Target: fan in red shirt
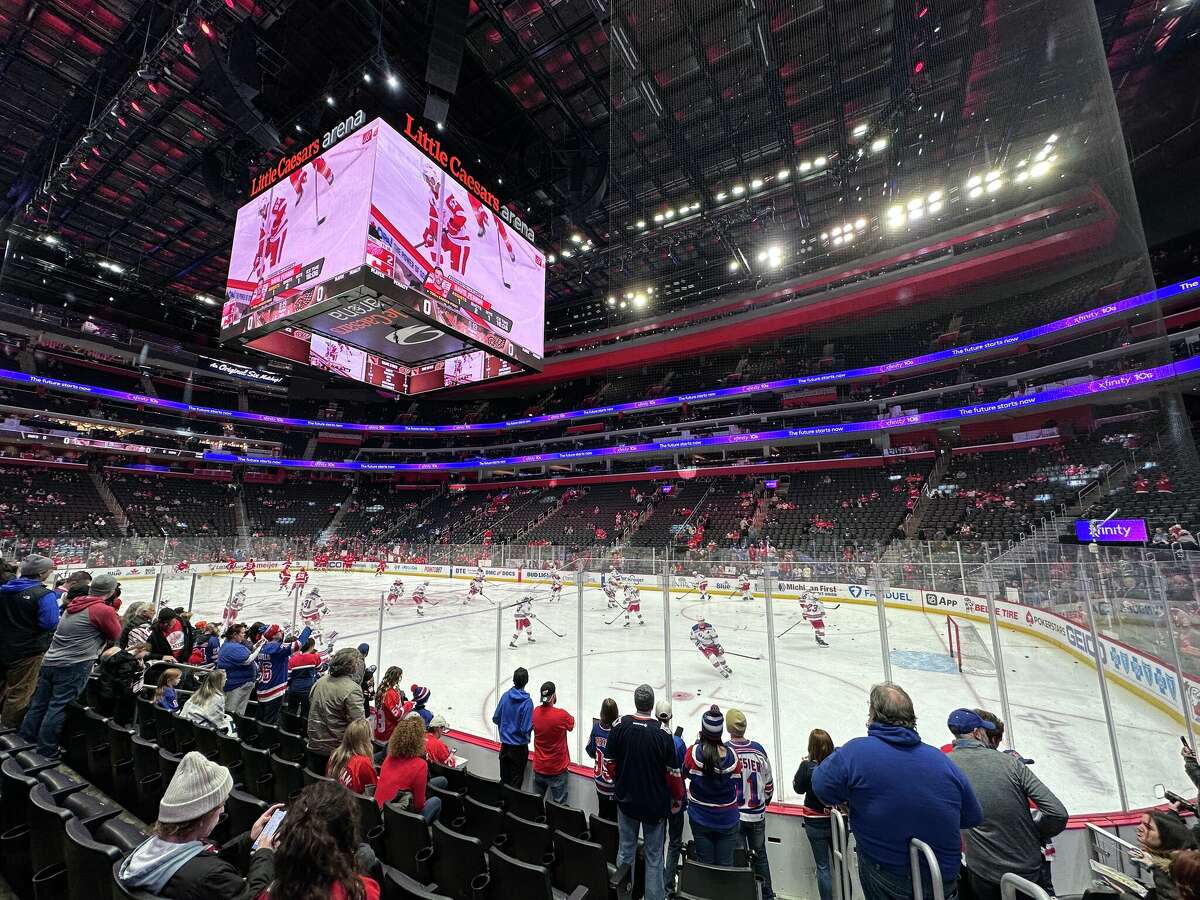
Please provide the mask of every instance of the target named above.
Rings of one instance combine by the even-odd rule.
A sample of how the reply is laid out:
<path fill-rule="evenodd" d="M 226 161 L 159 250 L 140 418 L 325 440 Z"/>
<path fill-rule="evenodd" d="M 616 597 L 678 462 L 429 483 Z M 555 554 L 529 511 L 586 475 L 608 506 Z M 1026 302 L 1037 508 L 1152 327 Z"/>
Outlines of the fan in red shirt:
<path fill-rule="evenodd" d="M 444 716 L 437 714 L 432 718 L 427 727 L 425 738 L 426 757 L 429 761 L 445 766 L 453 767 L 453 751 L 443 742 L 442 738 L 448 730 L 448 723 Z"/>
<path fill-rule="evenodd" d="M 409 715 L 397 724 L 388 743 L 387 755 L 381 768 L 374 796 L 381 809 L 403 791 L 411 795 L 410 809 L 422 815 L 426 823 L 432 823 L 441 811 L 441 798 L 426 796 L 426 786 L 447 787 L 447 780 L 441 776 L 430 779 L 428 765 L 425 756 L 425 728 L 423 720 L 419 716 Z"/>
<path fill-rule="evenodd" d="M 534 737 L 533 769 L 534 777 L 533 782 L 534 792 L 542 796 L 548 788 L 554 803 L 565 804 L 567 800 L 567 774 L 570 761 L 566 735 L 576 727 L 574 717 L 564 710 L 554 706 L 557 699 L 555 683 L 547 681 L 540 688 L 540 705 L 532 712 L 532 726 Z"/>
<path fill-rule="evenodd" d="M 412 710 L 412 705 L 399 685 L 404 672 L 399 666 L 391 666 L 386 671 L 377 691 L 373 720 L 375 740 L 382 742 L 388 741 L 397 723 Z"/>
<path fill-rule="evenodd" d="M 371 737 L 371 727 L 368 719 L 356 719 L 351 721 L 344 732 L 341 744 L 330 757 L 326 773 L 327 777 L 332 778 L 349 788 L 353 793 L 364 794 L 368 786 L 377 784 L 377 777 L 373 760 L 373 747 Z"/>

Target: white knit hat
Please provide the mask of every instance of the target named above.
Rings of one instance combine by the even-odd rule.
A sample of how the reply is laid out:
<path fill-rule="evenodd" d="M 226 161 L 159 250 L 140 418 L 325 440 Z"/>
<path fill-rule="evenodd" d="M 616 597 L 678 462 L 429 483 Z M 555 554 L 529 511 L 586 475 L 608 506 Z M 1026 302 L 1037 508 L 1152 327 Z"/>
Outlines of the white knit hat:
<path fill-rule="evenodd" d="M 158 821 L 162 823 L 181 823 L 200 818 L 220 806 L 229 796 L 233 788 L 233 780 L 228 768 L 211 761 L 198 752 L 192 750 L 183 757 L 160 802 Z"/>

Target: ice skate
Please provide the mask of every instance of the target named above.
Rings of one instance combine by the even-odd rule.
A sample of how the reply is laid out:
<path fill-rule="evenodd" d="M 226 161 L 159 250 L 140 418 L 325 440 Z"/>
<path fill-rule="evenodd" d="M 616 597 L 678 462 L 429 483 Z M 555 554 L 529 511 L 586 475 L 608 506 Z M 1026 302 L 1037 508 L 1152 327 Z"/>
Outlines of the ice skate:
<path fill-rule="evenodd" d="M 829 645 L 822 637 L 818 636 L 816 638 L 816 642 L 819 646 L 824 647 L 828 647 Z"/>

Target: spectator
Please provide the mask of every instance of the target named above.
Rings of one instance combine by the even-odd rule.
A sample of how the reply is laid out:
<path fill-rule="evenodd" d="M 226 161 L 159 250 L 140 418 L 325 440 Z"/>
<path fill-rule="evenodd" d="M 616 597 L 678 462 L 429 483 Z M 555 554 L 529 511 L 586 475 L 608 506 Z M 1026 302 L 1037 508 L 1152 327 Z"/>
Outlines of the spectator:
<path fill-rule="evenodd" d="M 117 613 L 119 606 L 119 586 L 114 576 L 103 574 L 91 581 L 91 594 L 71 601 L 43 657 L 35 691 L 19 732 L 24 739 L 37 742 L 38 751 L 49 759 L 59 758 L 58 739 L 66 706 L 79 696 L 106 642 L 118 640 L 121 630 L 121 623 Z"/>
<path fill-rule="evenodd" d="M 257 659 L 257 675 L 256 696 L 258 703 L 257 719 L 265 724 L 276 724 L 288 685 L 288 659 L 310 636 L 310 629 L 304 628 L 298 639 L 291 635 L 285 636 L 281 627 L 273 623 L 264 634 L 265 644 L 261 647 Z"/>
<path fill-rule="evenodd" d="M 391 802 L 403 791 L 411 795 L 408 809 L 421 815 L 427 824 L 432 823 L 441 811 L 441 798 L 425 796 L 427 784 L 443 788 L 447 786 L 447 780 L 441 776 L 429 778 L 428 764 L 425 758 L 425 731 L 423 723 L 418 717 L 408 716 L 398 723 L 388 743 L 387 754 L 380 771 L 375 797 L 381 809 L 385 803 Z"/>
<path fill-rule="evenodd" d="M 164 670 L 159 678 L 154 697 L 154 703 L 172 713 L 178 712 L 179 706 L 176 695 L 176 689 L 182 676 L 182 670 L 172 667 Z"/>
<path fill-rule="evenodd" d="M 616 817 L 616 807 L 613 799 L 614 769 L 612 761 L 604 754 L 610 732 L 619 715 L 616 701 L 610 697 L 602 701 L 599 719 L 594 722 L 585 750 L 589 757 L 594 760 L 594 778 L 600 817 L 615 821 Z"/>
<path fill-rule="evenodd" d="M 150 623 L 154 615 L 154 605 L 147 601 L 136 601 L 129 604 L 122 616 L 122 631 L 118 641 L 119 646 L 123 648 L 145 644 L 148 654 L 149 648 Z"/>
<path fill-rule="evenodd" d="M 575 718 L 564 710 L 556 707 L 556 688 L 553 682 L 547 681 L 540 688 L 540 705 L 532 712 L 532 724 L 534 740 L 533 775 L 533 791 L 542 797 L 549 789 L 552 801 L 561 804 L 567 804 L 567 774 L 570 760 L 566 734 L 575 728 Z"/>
<path fill-rule="evenodd" d="M 444 716 L 439 714 L 434 716 L 427 727 L 425 740 L 426 756 L 429 761 L 444 766 L 454 767 L 453 752 L 442 740 L 449 728 L 448 723 Z"/>
<path fill-rule="evenodd" d="M 218 626 L 214 623 L 201 621 L 196 623 L 196 641 L 193 647 L 189 663 L 196 666 L 214 666 L 217 661 L 221 642 L 218 636 Z"/>
<path fill-rule="evenodd" d="M 330 757 L 325 775 L 344 785 L 357 794 L 366 794 L 373 793 L 377 778 L 374 763 L 374 749 L 371 738 L 372 732 L 370 720 L 364 718 L 351 721 L 346 728 L 340 745 Z"/>
<path fill-rule="evenodd" d="M 513 687 L 501 697 L 493 713 L 492 720 L 498 727 L 501 747 L 499 757 L 501 781 L 519 789 L 523 785 L 525 769 L 528 759 L 528 745 L 531 735 L 533 706 L 532 701 L 525 689 L 529 676 L 525 667 L 519 667 L 513 673 Z"/>
<path fill-rule="evenodd" d="M 98 667 L 97 690 L 97 711 L 102 715 L 112 717 L 118 724 L 127 725 L 133 723 L 136 707 L 136 695 L 141 686 L 144 670 L 143 660 L 148 652 L 148 645 L 141 643 L 128 647 L 114 646 L 105 650 L 101 655 Z"/>
<path fill-rule="evenodd" d="M 280 826 L 275 847 L 275 877 L 268 891 L 257 900 L 378 900 L 381 894 L 378 882 L 357 872 L 360 843 L 358 811 L 350 794 L 334 785 L 319 782 L 306 787 L 288 806 L 288 814 Z"/>
<path fill-rule="evenodd" d="M 677 803 L 673 802 L 668 820 L 667 833 L 667 846 L 664 876 L 666 889 L 669 895 L 674 891 L 679 860 L 682 852 L 682 840 L 687 808 L 686 797 L 682 797 Z M 674 746 L 674 768 L 682 773 L 687 746 L 679 734 L 672 733 L 670 727 L 673 716 L 671 700 L 663 698 L 656 703 L 655 714 L 663 731 L 671 735 Z"/>
<path fill-rule="evenodd" d="M 374 739 L 382 743 L 386 743 L 400 718 L 404 715 L 407 698 L 399 686 L 404 671 L 398 666 L 391 666 L 386 671 L 378 689 L 378 702 L 375 708 Z"/>
<path fill-rule="evenodd" d="M 735 753 L 741 768 L 741 780 L 735 780 L 740 821 L 740 836 L 748 850 L 753 853 L 753 866 L 756 874 L 762 878 L 762 900 L 774 900 L 767 850 L 765 811 L 773 796 L 774 789 L 772 769 L 766 752 L 760 743 L 745 739 L 747 719 L 739 709 L 729 709 L 725 718 L 730 737 L 728 745 Z"/>
<path fill-rule="evenodd" d="M 950 714 L 947 725 L 956 736 L 950 758 L 967 777 L 983 811 L 983 823 L 962 833 L 968 891 L 975 900 L 1000 900 L 1000 881 L 1005 873 L 1011 872 L 1035 882 L 1040 881 L 1043 860 L 1042 840 L 1060 833 L 1066 826 L 1068 813 L 1058 798 L 1042 784 L 1029 767 L 1015 758 L 992 748 L 988 737 L 997 727 L 970 709 L 957 709 Z M 1030 815 L 1030 800 L 1037 805 L 1037 811 Z"/>
<path fill-rule="evenodd" d="M 1177 888 L 1179 893 L 1180 900 L 1200 900 L 1200 851 L 1194 850 L 1181 850 L 1174 854 L 1169 869 L 1169 873 Z"/>
<path fill-rule="evenodd" d="M 209 900 L 216 897 L 238 900 L 255 900 L 274 878 L 274 838 L 268 839 L 267 846 L 254 851 L 250 857 L 248 874 L 244 877 L 230 861 L 249 851 L 249 844 L 258 838 L 270 816 L 280 805 L 271 807 L 259 817 L 248 834 L 222 847 L 220 853 L 207 839 L 216 825 L 234 784 L 228 769 L 192 750 L 183 757 L 160 802 L 158 819 L 151 837 L 138 846 L 119 868 L 118 879 L 125 888 L 148 891 L 154 895 L 181 900 Z"/>
<path fill-rule="evenodd" d="M 834 745 L 828 733 L 820 729 L 812 729 L 808 741 L 808 753 L 803 759 L 793 779 L 794 790 L 805 797 L 801 811 L 803 827 L 813 855 L 820 900 L 832 900 L 832 887 L 830 863 L 831 853 L 831 811 L 812 790 L 812 774 L 817 767 L 834 752 Z"/>
<path fill-rule="evenodd" d="M 616 881 L 622 881 L 629 877 L 636 854 L 639 831 L 644 839 L 645 865 L 645 900 L 665 900 L 663 853 L 666 821 L 674 805 L 682 801 L 683 791 L 672 740 L 653 715 L 654 691 L 648 684 L 642 684 L 634 692 L 635 714 L 622 718 L 609 735 L 606 752 L 616 767 L 614 794 L 618 808 L 619 845 Z"/>
<path fill-rule="evenodd" d="M 740 779 L 741 767 L 736 753 L 723 742 L 724 720 L 715 703 L 702 716 L 701 731 L 695 744 L 688 748 L 684 758 L 683 773 L 688 782 L 688 814 L 697 862 L 731 867 L 740 824 L 736 781 Z"/>
<path fill-rule="evenodd" d="M 870 692 L 867 736 L 851 740 L 823 762 L 812 774 L 812 789 L 825 805 L 851 804 L 850 827 L 857 837 L 860 878 L 866 900 L 896 900 L 913 896 L 908 847 L 912 838 L 918 838 L 931 846 L 940 867 L 946 900 L 956 900 L 960 859 L 960 831 L 982 824 L 982 811 L 966 777 L 940 750 L 922 743 L 916 729 L 916 715 L 907 692 L 893 683 L 875 685 Z M 927 897 L 932 891 L 929 872 L 922 872 Z"/>
<path fill-rule="evenodd" d="M 315 763 L 314 771 L 325 771 L 328 757 L 340 745 L 346 728 L 352 720 L 364 718 L 361 688 L 361 668 L 364 663 L 356 648 L 339 649 L 330 662 L 328 675 L 318 680 L 311 692 L 307 736 L 310 766 Z"/>
<path fill-rule="evenodd" d="M 433 713 L 424 707 L 431 695 L 430 688 L 413 684 L 411 687 L 413 707 L 412 711 L 419 715 L 426 727 L 433 717 Z"/>
<path fill-rule="evenodd" d="M 310 638 L 303 642 L 300 651 L 291 655 L 288 660 L 288 688 L 286 694 L 286 701 L 288 709 L 299 714 L 303 719 L 308 717 L 310 693 L 318 677 L 318 671 L 325 661 L 317 651 L 315 639 Z"/>
<path fill-rule="evenodd" d="M 225 697 L 226 672 L 222 669 L 211 669 L 200 683 L 199 687 L 186 701 L 180 713 L 182 717 L 197 724 L 209 726 L 220 732 L 230 734 L 235 731 L 231 718 L 226 714 Z"/>
<path fill-rule="evenodd" d="M 192 635 L 191 630 L 175 610 L 164 606 L 159 612 L 150 630 L 148 641 L 150 648 L 150 655 L 155 658 L 178 662 L 186 662 L 191 655 Z"/>
<path fill-rule="evenodd" d="M 257 648 L 252 648 L 249 643 L 246 626 L 242 624 L 235 624 L 226 631 L 225 640 L 219 651 L 217 666 L 226 672 L 225 699 L 227 712 L 233 715 L 243 715 L 257 680 L 257 670 L 255 664 L 261 645 Z"/>
<path fill-rule="evenodd" d="M 1180 900 L 1179 888 L 1168 872 L 1173 854 L 1182 850 L 1196 850 L 1197 843 L 1183 819 L 1175 812 L 1150 811 L 1142 813 L 1136 834 L 1142 853 L 1134 859 L 1151 870 L 1155 889 L 1155 900 Z"/>
<path fill-rule="evenodd" d="M 57 593 L 45 584 L 55 569 L 53 560 L 35 554 L 27 557 L 19 566 L 19 577 L 8 580 L 0 587 L 0 633 L 5 637 L 0 643 L 0 725 L 13 728 L 20 725 L 33 696 L 43 655 L 49 647 L 60 618 Z"/>

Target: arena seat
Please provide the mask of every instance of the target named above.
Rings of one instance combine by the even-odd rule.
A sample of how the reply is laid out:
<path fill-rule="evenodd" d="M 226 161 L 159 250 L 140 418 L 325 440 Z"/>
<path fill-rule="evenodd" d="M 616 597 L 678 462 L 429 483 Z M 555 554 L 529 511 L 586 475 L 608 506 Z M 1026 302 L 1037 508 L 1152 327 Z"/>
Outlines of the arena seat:
<path fill-rule="evenodd" d="M 488 853 L 490 883 L 488 887 L 488 897 L 497 900 L 518 897 L 534 900 L 561 900 L 564 896 L 571 900 L 584 900 L 588 895 L 588 887 L 580 885 L 573 889 L 569 895 L 554 890 L 550 870 L 545 865 L 531 864 L 508 855 L 494 846 Z"/>

